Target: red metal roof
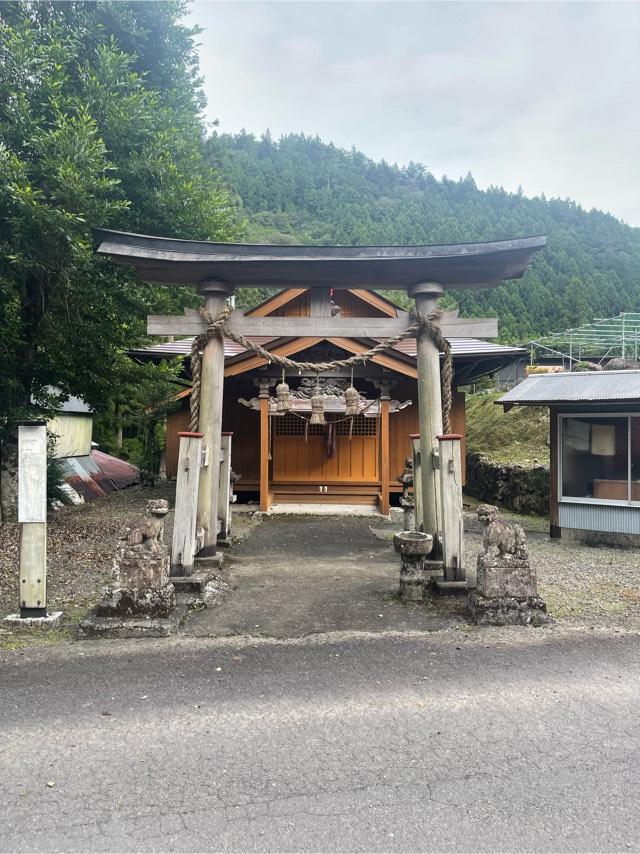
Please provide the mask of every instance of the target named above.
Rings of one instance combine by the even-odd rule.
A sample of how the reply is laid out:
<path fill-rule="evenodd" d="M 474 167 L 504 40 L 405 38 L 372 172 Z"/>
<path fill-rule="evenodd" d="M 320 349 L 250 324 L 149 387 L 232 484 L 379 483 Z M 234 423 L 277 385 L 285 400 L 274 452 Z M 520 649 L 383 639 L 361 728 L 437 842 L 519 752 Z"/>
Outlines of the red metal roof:
<path fill-rule="evenodd" d="M 93 450 L 90 455 L 62 458 L 61 463 L 65 480 L 76 492 L 83 496 L 86 501 L 105 496 L 125 488 L 140 481 L 140 473 L 138 468 L 125 461 L 99 451 Z"/>

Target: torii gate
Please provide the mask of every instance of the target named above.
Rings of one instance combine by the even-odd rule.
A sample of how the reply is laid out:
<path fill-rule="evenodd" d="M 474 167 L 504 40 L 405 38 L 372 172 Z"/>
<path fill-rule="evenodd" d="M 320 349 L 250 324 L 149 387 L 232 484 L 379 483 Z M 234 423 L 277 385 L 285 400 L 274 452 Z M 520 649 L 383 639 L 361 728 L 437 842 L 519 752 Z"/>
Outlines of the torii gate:
<path fill-rule="evenodd" d="M 237 287 L 305 287 L 318 297 L 330 288 L 387 289 L 405 290 L 415 301 L 416 315 L 424 319 L 436 308 L 437 300 L 447 289 L 492 288 L 507 279 L 521 278 L 535 253 L 546 245 L 545 235 L 484 243 L 402 247 L 343 247 L 228 244 L 182 240 L 95 229 L 96 252 L 122 264 L 134 267 L 141 282 L 194 287 L 204 298 L 207 311 L 216 316 Z M 442 412 L 439 351 L 428 334 L 417 332 L 418 408 L 419 412 L 423 529 L 438 541 L 437 437 L 442 433 Z M 406 329 L 410 323 L 408 316 L 395 318 L 330 318 L 321 310 L 322 300 L 311 298 L 311 317 L 247 317 L 235 310 L 228 317 L 227 327 L 244 336 L 301 337 L 390 338 Z M 203 348 L 199 429 L 210 452 L 221 445 L 224 374 L 224 344 L 215 336 Z M 202 469 L 198 499 L 198 525 L 206 532 L 201 557 L 216 553 L 219 466 L 212 464 Z M 181 316 L 149 316 L 148 334 L 196 336 L 205 331 L 205 320 L 195 311 Z M 445 337 L 496 338 L 497 319 L 444 318 L 439 325 Z"/>

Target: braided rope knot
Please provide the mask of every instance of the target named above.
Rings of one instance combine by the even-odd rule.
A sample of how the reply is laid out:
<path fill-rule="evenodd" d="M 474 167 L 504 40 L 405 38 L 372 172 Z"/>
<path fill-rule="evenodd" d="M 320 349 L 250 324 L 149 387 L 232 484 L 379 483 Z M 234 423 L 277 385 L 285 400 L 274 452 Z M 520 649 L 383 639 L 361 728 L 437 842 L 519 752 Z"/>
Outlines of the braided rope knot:
<path fill-rule="evenodd" d="M 355 354 L 347 358 L 321 362 L 298 361 L 273 353 L 229 328 L 226 323 L 233 309 L 227 303 L 215 316 L 203 306 L 199 311 L 206 324 L 206 329 L 194 339 L 190 356 L 192 379 L 190 430 L 198 431 L 201 389 L 202 352 L 209 341 L 215 338 L 229 338 L 247 350 L 261 357 L 269 364 L 276 364 L 283 368 L 296 371 L 309 370 L 317 373 L 330 371 L 365 363 L 374 357 L 393 348 L 401 341 L 425 332 L 444 355 L 444 361 L 441 378 L 443 432 L 450 433 L 450 414 L 452 399 L 453 364 L 451 350 L 438 325 L 443 312 L 439 309 L 432 311 L 427 317 L 419 318 L 412 314 L 410 325 L 400 333 L 380 342 L 365 352 Z"/>

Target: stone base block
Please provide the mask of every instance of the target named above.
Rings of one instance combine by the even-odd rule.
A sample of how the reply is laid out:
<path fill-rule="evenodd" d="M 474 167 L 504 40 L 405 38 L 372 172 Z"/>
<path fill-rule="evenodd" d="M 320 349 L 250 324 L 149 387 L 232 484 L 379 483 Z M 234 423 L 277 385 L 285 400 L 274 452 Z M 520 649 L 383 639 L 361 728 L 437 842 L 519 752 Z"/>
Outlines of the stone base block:
<path fill-rule="evenodd" d="M 514 625 L 525 625 L 540 626 L 552 622 L 552 618 L 546 613 L 546 604 L 543 599 L 537 596 L 533 596 L 522 599 L 506 596 L 486 597 L 476 591 L 470 591 L 466 607 L 473 622 L 479 625 L 495 625 L 499 626 Z"/>
<path fill-rule="evenodd" d="M 174 584 L 168 584 L 158 589 L 134 589 L 122 587 L 108 587 L 104 592 L 96 611 L 99 617 L 114 618 L 140 617 L 147 618 L 170 618 L 176 603 Z"/>
<path fill-rule="evenodd" d="M 9 615 L 2 620 L 2 626 L 14 632 L 23 631 L 30 631 L 35 629 L 42 630 L 57 629 L 62 625 L 63 615 L 63 611 L 56 611 L 41 617 L 28 617 L 22 618 L 19 613 Z"/>
<path fill-rule="evenodd" d="M 520 600 L 524 600 L 537 597 L 536 574 L 532 569 L 528 558 L 489 556 L 479 555 L 477 562 L 477 591 L 487 598 L 512 598 Z"/>
<path fill-rule="evenodd" d="M 79 623 L 78 634 L 80 638 L 113 638 L 117 639 L 134 638 L 153 638 L 166 637 L 175 633 L 184 619 L 187 612 L 186 608 L 178 606 L 170 617 L 158 618 L 131 617 L 127 618 L 113 617 L 103 617 L 94 613 Z"/>
<path fill-rule="evenodd" d="M 172 577 L 171 581 L 175 588 L 178 602 L 185 605 L 190 610 L 200 610 L 204 608 L 214 607 L 222 602 L 230 588 L 227 581 L 216 568 L 199 569 L 190 576 Z"/>
<path fill-rule="evenodd" d="M 202 557 L 198 556 L 194 558 L 194 571 L 198 571 L 202 569 L 211 568 L 221 568 L 224 560 L 224 555 L 220 553 L 215 553 L 217 554 Z"/>

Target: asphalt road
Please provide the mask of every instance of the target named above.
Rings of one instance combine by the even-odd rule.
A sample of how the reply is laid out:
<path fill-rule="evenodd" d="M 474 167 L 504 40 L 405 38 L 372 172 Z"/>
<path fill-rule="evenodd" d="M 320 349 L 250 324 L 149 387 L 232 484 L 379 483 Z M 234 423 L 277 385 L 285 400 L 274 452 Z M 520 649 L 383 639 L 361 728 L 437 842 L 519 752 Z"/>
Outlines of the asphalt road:
<path fill-rule="evenodd" d="M 556 630 L 485 632 L 470 630 L 408 636 L 335 637 L 293 642 L 191 639 L 145 642 L 99 642 L 0 654 L 0 847 L 1 851 L 636 851 L 640 846 L 640 638 L 629 635 L 568 635 Z"/>

